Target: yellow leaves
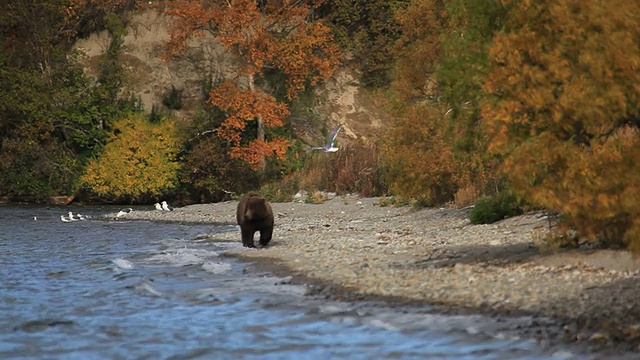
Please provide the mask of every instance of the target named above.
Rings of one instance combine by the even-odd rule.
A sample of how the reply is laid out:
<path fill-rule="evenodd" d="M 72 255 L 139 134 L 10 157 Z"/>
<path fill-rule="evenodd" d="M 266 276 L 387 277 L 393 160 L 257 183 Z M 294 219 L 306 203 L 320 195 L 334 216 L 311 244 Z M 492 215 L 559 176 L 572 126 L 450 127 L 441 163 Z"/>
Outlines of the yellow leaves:
<path fill-rule="evenodd" d="M 605 236 L 606 231 L 613 230 L 620 241 L 631 223 L 618 219 L 635 218 L 640 219 L 640 203 L 636 200 L 640 193 L 640 165 L 635 161 L 640 155 L 640 136 L 637 129 L 629 127 L 623 127 L 606 137 L 591 141 L 589 148 L 556 139 L 551 132 L 546 132 L 537 137 L 527 140 L 506 159 L 503 165 L 513 187 L 533 203 L 558 211 L 567 217 L 569 224 L 582 233 L 593 238 L 597 235 Z"/>
<path fill-rule="evenodd" d="M 636 2 L 617 1 L 610 7 L 616 9 L 612 15 L 603 10 L 601 2 L 592 0 L 557 4 L 549 1 L 525 3 L 520 3 L 510 16 L 509 31 L 496 36 L 489 54 L 494 65 L 485 87 L 488 92 L 496 96 L 500 102 L 518 100 L 524 105 L 517 113 L 502 108 L 503 116 L 499 116 L 507 123 L 514 123 L 522 113 L 529 117 L 528 126 L 565 123 L 562 128 L 572 128 L 574 123 L 584 122 L 586 127 L 591 123 L 601 123 L 607 119 L 623 116 L 628 105 L 633 104 L 638 109 L 638 92 L 637 85 L 640 80 L 640 73 L 626 70 L 633 68 L 640 56 L 640 51 L 637 45 L 640 40 L 640 21 L 629 14 L 640 12 L 640 5 Z"/>
<path fill-rule="evenodd" d="M 426 204 L 453 199 L 453 195 L 457 189 L 470 184 L 463 184 L 464 180 L 471 178 L 464 169 L 463 161 L 455 155 L 452 147 L 444 141 L 446 128 L 443 123 L 438 121 L 441 117 L 440 109 L 418 105 L 407 109 L 397 119 L 386 140 L 386 145 L 383 150 L 385 161 L 389 167 L 389 184 L 392 191 L 400 196 L 417 199 Z M 471 166 L 466 169 L 471 172 Z"/>
<path fill-rule="evenodd" d="M 124 197 L 136 199 L 146 196 L 159 195 L 173 188 L 176 184 L 176 174 L 179 164 L 176 160 L 180 149 L 180 140 L 178 136 L 175 122 L 169 119 L 165 119 L 159 124 L 151 124 L 141 115 L 136 115 L 130 118 L 122 120 L 114 125 L 114 131 L 106 146 L 102 155 L 89 163 L 81 180 L 84 185 L 97 195 L 107 199 L 115 200 Z"/>
<path fill-rule="evenodd" d="M 640 155 L 640 138 L 636 128 L 622 125 L 640 113 L 640 73 L 636 70 L 640 53 L 640 19 L 632 15 L 640 13 L 640 3 L 617 0 L 607 3 L 606 8 L 600 0 L 559 2 L 548 1 L 518 2 L 510 13 L 506 31 L 496 35 L 489 55 L 492 63 L 492 69 L 484 88 L 495 100 L 483 107 L 483 117 L 492 134 L 491 148 L 508 154 L 502 167 L 513 188 L 535 204 L 557 210 L 567 217 L 571 225 L 585 235 L 622 238 L 627 231 L 634 232 L 636 241 L 640 207 L 636 201 L 627 201 L 628 196 L 637 196 L 640 191 L 640 166 L 635 161 Z"/>

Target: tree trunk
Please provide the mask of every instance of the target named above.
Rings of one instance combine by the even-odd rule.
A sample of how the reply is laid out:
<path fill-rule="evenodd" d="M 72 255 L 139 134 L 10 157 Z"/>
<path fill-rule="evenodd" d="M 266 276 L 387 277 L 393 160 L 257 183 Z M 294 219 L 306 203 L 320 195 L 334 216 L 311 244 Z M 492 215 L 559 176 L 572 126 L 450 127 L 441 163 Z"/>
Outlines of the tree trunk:
<path fill-rule="evenodd" d="M 256 117 L 257 125 L 257 139 L 265 142 L 265 126 L 262 120 L 262 117 L 259 113 Z M 260 164 L 260 170 L 263 174 L 266 169 L 266 161 L 264 155 L 261 155 Z M 249 75 L 249 90 L 253 92 L 255 89 L 254 78 L 254 74 Z"/>

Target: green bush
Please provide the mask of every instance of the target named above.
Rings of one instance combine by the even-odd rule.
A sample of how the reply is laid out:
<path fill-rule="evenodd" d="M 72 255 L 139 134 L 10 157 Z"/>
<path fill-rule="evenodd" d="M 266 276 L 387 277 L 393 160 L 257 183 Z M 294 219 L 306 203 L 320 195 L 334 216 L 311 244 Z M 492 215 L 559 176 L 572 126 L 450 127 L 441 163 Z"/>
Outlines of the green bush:
<path fill-rule="evenodd" d="M 522 204 L 514 195 L 506 191 L 501 192 L 491 196 L 483 196 L 479 198 L 470 214 L 470 220 L 472 224 L 488 224 L 493 223 L 508 217 L 519 215 L 523 213 Z"/>

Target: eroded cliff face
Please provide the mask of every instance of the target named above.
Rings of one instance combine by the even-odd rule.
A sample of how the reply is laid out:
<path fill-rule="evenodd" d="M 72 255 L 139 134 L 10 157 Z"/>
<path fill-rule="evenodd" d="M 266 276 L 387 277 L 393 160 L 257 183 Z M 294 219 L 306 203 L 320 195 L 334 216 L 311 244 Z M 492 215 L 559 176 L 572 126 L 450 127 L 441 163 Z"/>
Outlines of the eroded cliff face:
<path fill-rule="evenodd" d="M 174 89 L 181 93 L 183 107 L 174 113 L 180 118 L 188 119 L 193 113 L 198 103 L 205 98 L 203 87 L 206 79 L 234 78 L 236 75 L 233 58 L 209 35 L 192 41 L 188 50 L 167 61 L 160 58 L 166 42 L 169 38 L 167 31 L 169 19 L 152 11 L 146 11 L 135 15 L 127 29 L 128 33 L 124 40 L 125 50 L 121 57 L 123 70 L 127 72 L 129 81 L 125 90 L 140 98 L 146 111 L 150 111 L 154 105 L 158 110 L 163 108 L 163 99 Z M 361 89 L 355 72 L 344 66 L 333 78 L 328 80 L 317 89 L 313 108 L 305 115 L 292 116 L 290 120 L 298 138 L 307 144 L 317 144 L 322 142 L 322 127 L 330 128 L 340 123 L 346 123 L 345 131 L 342 137 L 352 140 L 372 140 L 379 136 L 385 124 L 385 114 L 375 103 L 372 96 Z M 97 76 L 99 61 L 110 41 L 108 34 L 104 31 L 77 42 L 75 48 L 86 54 L 84 61 L 85 71 L 92 76 Z"/>

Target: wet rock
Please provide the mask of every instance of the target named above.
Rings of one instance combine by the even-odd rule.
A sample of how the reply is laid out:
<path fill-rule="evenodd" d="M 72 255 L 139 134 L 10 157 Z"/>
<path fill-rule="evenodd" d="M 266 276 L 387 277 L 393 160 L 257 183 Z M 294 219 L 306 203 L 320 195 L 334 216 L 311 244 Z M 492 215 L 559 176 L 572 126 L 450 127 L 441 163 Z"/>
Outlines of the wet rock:
<path fill-rule="evenodd" d="M 32 332 L 44 330 L 52 327 L 67 326 L 71 326 L 76 325 L 74 321 L 64 319 L 44 318 L 45 319 L 40 319 L 28 321 L 21 324 L 13 328 L 14 331 L 27 331 Z"/>

